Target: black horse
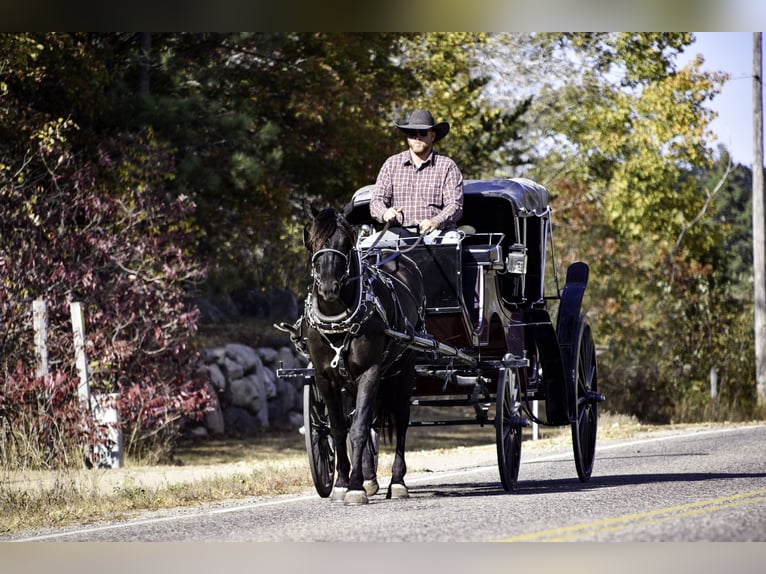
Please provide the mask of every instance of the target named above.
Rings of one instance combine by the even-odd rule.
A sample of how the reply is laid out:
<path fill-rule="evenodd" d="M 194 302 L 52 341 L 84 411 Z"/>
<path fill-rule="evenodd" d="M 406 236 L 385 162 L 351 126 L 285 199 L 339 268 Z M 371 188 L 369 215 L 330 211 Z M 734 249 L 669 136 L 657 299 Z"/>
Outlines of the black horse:
<path fill-rule="evenodd" d="M 369 496 L 378 491 L 375 465 L 368 446 L 373 424 L 386 431 L 390 439 L 396 431 L 395 455 L 387 497 L 404 498 L 409 495 L 405 483 L 405 441 L 410 415 L 410 402 L 414 381 L 414 353 L 405 343 L 386 334 L 386 329 L 407 334 L 419 334 L 424 326 L 425 298 L 421 273 L 416 264 L 404 255 L 386 250 L 362 253 L 356 248 L 356 232 L 341 212 L 329 208 L 319 211 L 312 209 L 313 220 L 305 229 L 304 242 L 311 255 L 313 285 L 307 298 L 304 316 L 308 353 L 315 370 L 315 383 L 327 406 L 331 430 L 336 448 L 337 476 L 331 499 L 349 504 L 366 504 Z M 343 394 L 355 398 L 354 415 L 349 417 L 343 403 Z M 352 461 L 348 458 L 347 437 L 350 437 Z"/>

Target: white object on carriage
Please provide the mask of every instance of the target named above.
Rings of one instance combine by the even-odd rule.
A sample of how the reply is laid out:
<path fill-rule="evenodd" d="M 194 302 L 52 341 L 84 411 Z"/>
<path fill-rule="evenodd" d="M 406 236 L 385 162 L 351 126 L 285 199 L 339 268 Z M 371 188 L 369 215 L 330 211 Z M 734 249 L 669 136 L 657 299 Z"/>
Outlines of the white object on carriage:
<path fill-rule="evenodd" d="M 357 243 L 357 248 L 362 249 L 367 249 L 374 245 L 377 248 L 390 248 L 400 250 L 412 245 L 418 240 L 418 235 L 414 234 L 408 235 L 398 228 L 397 231 L 365 232 L 360 233 Z M 422 244 L 459 244 L 462 240 L 465 234 L 460 230 L 434 230 L 424 235 L 422 239 Z M 382 233 L 382 237 L 378 238 Z"/>

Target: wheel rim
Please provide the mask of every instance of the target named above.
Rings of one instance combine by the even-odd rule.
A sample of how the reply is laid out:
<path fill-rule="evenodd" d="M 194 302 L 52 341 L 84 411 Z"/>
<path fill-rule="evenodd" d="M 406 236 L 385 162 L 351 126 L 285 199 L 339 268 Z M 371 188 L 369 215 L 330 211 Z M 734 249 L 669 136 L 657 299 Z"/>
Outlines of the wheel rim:
<path fill-rule="evenodd" d="M 499 470 L 502 484 L 506 491 L 512 490 L 518 478 L 521 451 L 522 431 L 519 421 L 519 380 L 517 370 L 507 368 L 501 370 L 498 379 L 496 415 L 495 416 L 496 440 Z"/>
<path fill-rule="evenodd" d="M 335 471 L 335 448 L 330 430 L 329 417 L 326 405 L 313 382 L 306 382 L 304 386 L 304 423 L 306 447 L 312 477 L 317 493 L 322 497 L 327 497 L 332 493 Z"/>
<path fill-rule="evenodd" d="M 589 480 L 592 472 L 595 450 L 598 417 L 597 394 L 597 372 L 595 354 L 595 349 L 590 328 L 587 322 L 583 321 L 579 330 L 578 343 L 576 350 L 576 362 L 573 370 L 575 378 L 573 382 L 575 387 L 574 397 L 576 401 L 575 419 L 572 423 L 572 431 L 575 460 L 578 476 L 582 482 Z"/>

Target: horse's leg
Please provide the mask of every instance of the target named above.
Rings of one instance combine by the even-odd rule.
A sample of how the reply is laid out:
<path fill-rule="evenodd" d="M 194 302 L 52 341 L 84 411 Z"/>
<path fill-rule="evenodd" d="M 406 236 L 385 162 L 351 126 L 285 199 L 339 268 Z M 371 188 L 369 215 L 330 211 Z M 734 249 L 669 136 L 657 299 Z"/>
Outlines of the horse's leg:
<path fill-rule="evenodd" d="M 374 365 L 362 374 L 357 381 L 356 412 L 349 432 L 352 448 L 351 470 L 348 491 L 344 500 L 344 504 L 364 504 L 368 503 L 367 493 L 364 488 L 364 466 L 363 462 L 368 445 L 379 379 L 379 365 Z"/>
<path fill-rule="evenodd" d="M 373 440 L 373 430 L 371 426 L 370 435 L 364 449 L 362 464 L 363 468 L 363 478 L 364 476 L 363 488 L 368 496 L 374 496 L 379 490 L 379 484 L 377 480 L 377 463 L 376 456 L 378 448 L 377 439 Z"/>
<path fill-rule="evenodd" d="M 394 398 L 394 415 L 396 427 L 396 440 L 394 461 L 392 467 L 392 476 L 387 497 L 396 498 L 406 498 L 410 495 L 403 479 L 406 473 L 405 451 L 406 435 L 410 420 L 410 378 L 404 372 L 396 380 L 397 386 Z"/>
<path fill-rule="evenodd" d="M 317 385 L 327 405 L 329 421 L 336 451 L 336 465 L 337 475 L 335 484 L 330 497 L 331 501 L 342 502 L 348 489 L 350 470 L 350 464 L 346 444 L 346 440 L 348 432 L 348 423 L 343 406 L 342 395 L 330 381 L 316 377 Z"/>

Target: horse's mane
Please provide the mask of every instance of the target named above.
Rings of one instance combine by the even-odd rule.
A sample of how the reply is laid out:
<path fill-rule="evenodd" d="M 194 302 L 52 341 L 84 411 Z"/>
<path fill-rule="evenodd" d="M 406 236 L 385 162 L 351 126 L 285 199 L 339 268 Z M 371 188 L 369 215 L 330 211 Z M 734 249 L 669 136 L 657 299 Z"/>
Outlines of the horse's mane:
<path fill-rule="evenodd" d="M 355 240 L 356 233 L 354 229 L 341 213 L 332 208 L 325 208 L 316 215 L 311 226 L 308 242 L 309 247 L 312 251 L 316 251 L 326 244 L 340 227 L 349 238 L 353 244 Z"/>

